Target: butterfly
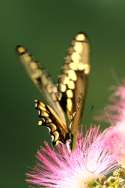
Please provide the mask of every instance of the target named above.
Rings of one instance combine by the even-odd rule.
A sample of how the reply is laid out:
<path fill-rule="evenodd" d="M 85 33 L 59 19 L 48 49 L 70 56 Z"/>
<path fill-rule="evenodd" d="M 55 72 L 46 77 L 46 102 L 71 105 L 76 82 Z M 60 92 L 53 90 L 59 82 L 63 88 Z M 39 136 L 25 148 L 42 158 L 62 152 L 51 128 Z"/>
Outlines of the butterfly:
<path fill-rule="evenodd" d="M 55 84 L 51 78 L 45 70 L 41 66 L 32 56 L 24 46 L 18 45 L 16 49 L 20 59 L 34 84 L 36 85 L 39 90 L 45 97 L 47 102 L 45 103 L 39 100 L 35 100 L 35 108 L 37 109 L 40 120 L 39 120 L 38 124 L 48 127 L 52 140 L 53 145 L 57 145 L 59 143 L 66 143 L 67 140 L 70 139 L 72 149 L 74 146 L 76 141 L 80 123 L 82 115 L 84 108 L 87 90 L 88 81 L 88 77 L 90 73 L 89 54 L 89 46 L 88 39 L 85 33 L 79 33 L 72 39 L 71 44 L 67 51 L 67 54 L 65 58 L 65 62 L 62 70 L 59 76 L 57 85 Z"/>

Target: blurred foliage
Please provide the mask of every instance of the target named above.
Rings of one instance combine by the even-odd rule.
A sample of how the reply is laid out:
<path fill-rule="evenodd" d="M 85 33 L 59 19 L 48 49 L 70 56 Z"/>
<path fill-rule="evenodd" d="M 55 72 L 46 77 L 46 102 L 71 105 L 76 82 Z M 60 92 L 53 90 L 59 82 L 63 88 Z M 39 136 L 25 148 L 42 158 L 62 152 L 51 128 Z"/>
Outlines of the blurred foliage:
<path fill-rule="evenodd" d="M 47 130 L 35 126 L 37 120 L 37 116 L 35 112 L 33 102 L 35 98 L 41 99 L 41 96 L 28 78 L 23 69 L 15 52 L 15 46 L 18 44 L 22 44 L 27 47 L 42 64 L 52 75 L 55 81 L 63 63 L 66 50 L 72 38 L 77 32 L 82 31 L 86 32 L 89 37 L 91 45 L 91 58 L 92 70 L 86 106 L 84 122 L 85 126 L 91 124 L 93 116 L 101 110 L 107 102 L 107 99 L 110 93 L 109 89 L 110 86 L 118 84 L 124 77 L 125 73 L 125 26 L 124 22 L 125 16 L 125 1 L 121 0 L 92 0 L 71 0 L 67 1 L 55 0 L 50 1 L 48 0 L 21 0 L 23 1 L 15 0 L 0 0 L 0 47 L 1 61 L 0 65 L 1 71 L 0 78 L 1 90 L 0 94 L 1 98 L 0 102 L 1 110 L 1 131 L 0 142 L 1 146 L 0 159 L 1 163 L 0 178 L 0 187 L 5 188 L 26 188 L 25 179 L 25 172 L 27 172 L 35 161 L 34 157 L 37 150 L 44 140 L 48 140 L 49 136 Z"/>

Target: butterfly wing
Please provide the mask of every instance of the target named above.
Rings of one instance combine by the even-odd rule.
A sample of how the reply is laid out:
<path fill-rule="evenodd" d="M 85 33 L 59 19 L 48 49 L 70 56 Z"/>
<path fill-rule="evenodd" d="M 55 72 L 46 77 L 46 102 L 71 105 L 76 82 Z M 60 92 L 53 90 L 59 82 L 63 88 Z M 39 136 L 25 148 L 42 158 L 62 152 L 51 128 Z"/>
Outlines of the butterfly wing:
<path fill-rule="evenodd" d="M 35 106 L 38 112 L 40 118 L 40 122 L 39 120 L 38 125 L 43 125 L 49 128 L 53 144 L 53 145 L 57 145 L 60 142 L 65 143 L 66 139 L 68 135 L 68 130 L 67 128 L 60 119 L 58 115 L 53 109 L 53 108 L 48 105 L 46 105 L 42 102 L 38 100 L 35 100 Z"/>
<path fill-rule="evenodd" d="M 29 75 L 32 80 L 42 93 L 44 93 L 49 102 L 50 105 L 46 105 L 40 101 L 36 101 L 36 107 L 39 113 L 41 119 L 39 122 L 40 126 L 42 124 L 46 126 L 50 129 L 51 136 L 53 137 L 53 143 L 56 144 L 60 141 L 65 142 L 67 138 L 67 135 L 73 136 L 71 145 L 73 145 L 76 138 L 83 110 L 87 88 L 87 84 L 88 76 L 90 72 L 89 57 L 89 47 L 87 38 L 84 33 L 78 33 L 74 39 L 71 46 L 68 50 L 68 53 L 65 59 L 64 67 L 61 75 L 60 76 L 58 84 L 58 88 L 54 85 L 52 81 L 48 76 L 46 72 L 41 69 L 39 65 L 32 57 L 27 51 L 24 47 L 20 46 L 17 47 L 17 51 Z M 67 128 L 65 117 L 63 111 L 67 114 L 68 119 L 71 125 L 70 131 L 68 126 Z"/>
<path fill-rule="evenodd" d="M 57 99 L 57 88 L 50 77 L 48 75 L 40 66 L 36 60 L 28 53 L 27 49 L 22 46 L 18 45 L 16 49 L 18 54 L 20 57 L 21 61 L 25 67 L 25 68 L 34 84 L 35 84 L 40 91 L 46 98 L 48 102 L 56 112 L 60 118 L 63 122 L 65 124 L 66 124 L 65 119 L 64 113 Z"/>
<path fill-rule="evenodd" d="M 76 36 L 73 40 L 71 46 L 68 50 L 68 53 L 65 59 L 65 62 L 64 67 L 62 73 L 59 78 L 59 82 L 58 87 L 60 92 L 59 97 L 60 103 L 63 109 L 67 114 L 68 118 L 72 122 L 71 133 L 75 135 L 77 130 L 80 123 L 81 118 L 85 101 L 87 88 L 87 84 L 88 76 L 90 72 L 89 55 L 89 46 L 87 38 L 85 34 L 84 33 L 80 33 L 76 35 Z"/>

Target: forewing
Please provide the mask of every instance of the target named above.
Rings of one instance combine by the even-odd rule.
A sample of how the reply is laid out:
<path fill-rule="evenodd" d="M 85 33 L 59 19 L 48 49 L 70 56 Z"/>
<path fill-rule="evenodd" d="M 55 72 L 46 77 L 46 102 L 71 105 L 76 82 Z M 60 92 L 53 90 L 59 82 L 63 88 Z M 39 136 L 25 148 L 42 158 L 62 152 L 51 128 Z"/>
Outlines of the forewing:
<path fill-rule="evenodd" d="M 67 114 L 69 120 L 72 121 L 72 129 L 71 131 L 74 135 L 76 130 L 77 130 L 80 123 L 81 118 L 85 101 L 87 88 L 87 84 L 88 76 L 90 72 L 89 55 L 89 47 L 87 38 L 85 34 L 84 33 L 80 33 L 76 35 L 76 36 L 73 40 L 71 46 L 68 50 L 68 53 L 65 59 L 65 62 L 64 67 L 62 73 L 59 78 L 59 82 L 58 87 L 60 93 L 59 96 L 60 103 L 63 109 Z"/>
<path fill-rule="evenodd" d="M 66 140 L 68 135 L 68 130 L 64 124 L 63 123 L 58 116 L 58 114 L 48 105 L 46 105 L 42 102 L 38 100 L 35 100 L 35 106 L 38 112 L 40 118 L 40 122 L 39 120 L 38 125 L 42 125 L 48 127 L 46 128 L 50 128 L 49 129 L 51 136 L 53 144 L 53 145 L 57 145 L 60 142 L 65 143 Z"/>
<path fill-rule="evenodd" d="M 23 64 L 30 77 L 33 82 L 44 96 L 45 96 L 47 100 L 50 105 L 56 112 L 64 124 L 66 124 L 65 119 L 64 113 L 58 101 L 57 96 L 57 88 L 55 84 L 54 84 L 52 80 L 45 71 L 45 70 L 42 69 L 37 61 L 28 53 L 27 49 L 22 46 L 18 45 L 16 49 L 18 54 L 20 57 L 21 61 Z"/>

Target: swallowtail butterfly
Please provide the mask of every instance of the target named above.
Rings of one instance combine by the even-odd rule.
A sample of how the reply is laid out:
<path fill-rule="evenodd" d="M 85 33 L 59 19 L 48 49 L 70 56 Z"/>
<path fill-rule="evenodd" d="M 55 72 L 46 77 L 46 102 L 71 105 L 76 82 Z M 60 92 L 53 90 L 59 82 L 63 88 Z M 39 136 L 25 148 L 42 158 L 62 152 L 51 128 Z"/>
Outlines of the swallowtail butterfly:
<path fill-rule="evenodd" d="M 42 69 L 40 65 L 29 53 L 25 47 L 18 45 L 16 49 L 18 54 L 20 57 L 21 61 L 24 65 L 30 77 L 34 84 L 35 84 L 42 94 L 44 94 L 47 100 L 47 104 L 46 104 L 39 100 L 35 100 L 35 108 L 37 109 L 40 120 L 38 124 L 43 125 L 49 128 L 52 139 L 53 144 L 57 144 L 61 142 L 64 143 L 69 139 L 71 140 L 71 146 L 74 146 L 78 131 L 81 118 L 83 111 L 86 95 L 87 90 L 88 76 L 90 72 L 89 55 L 89 46 L 87 36 L 83 33 L 78 33 L 73 39 L 66 55 L 63 69 L 59 77 L 57 86 L 54 84 L 52 80 L 48 75 L 46 71 Z"/>

